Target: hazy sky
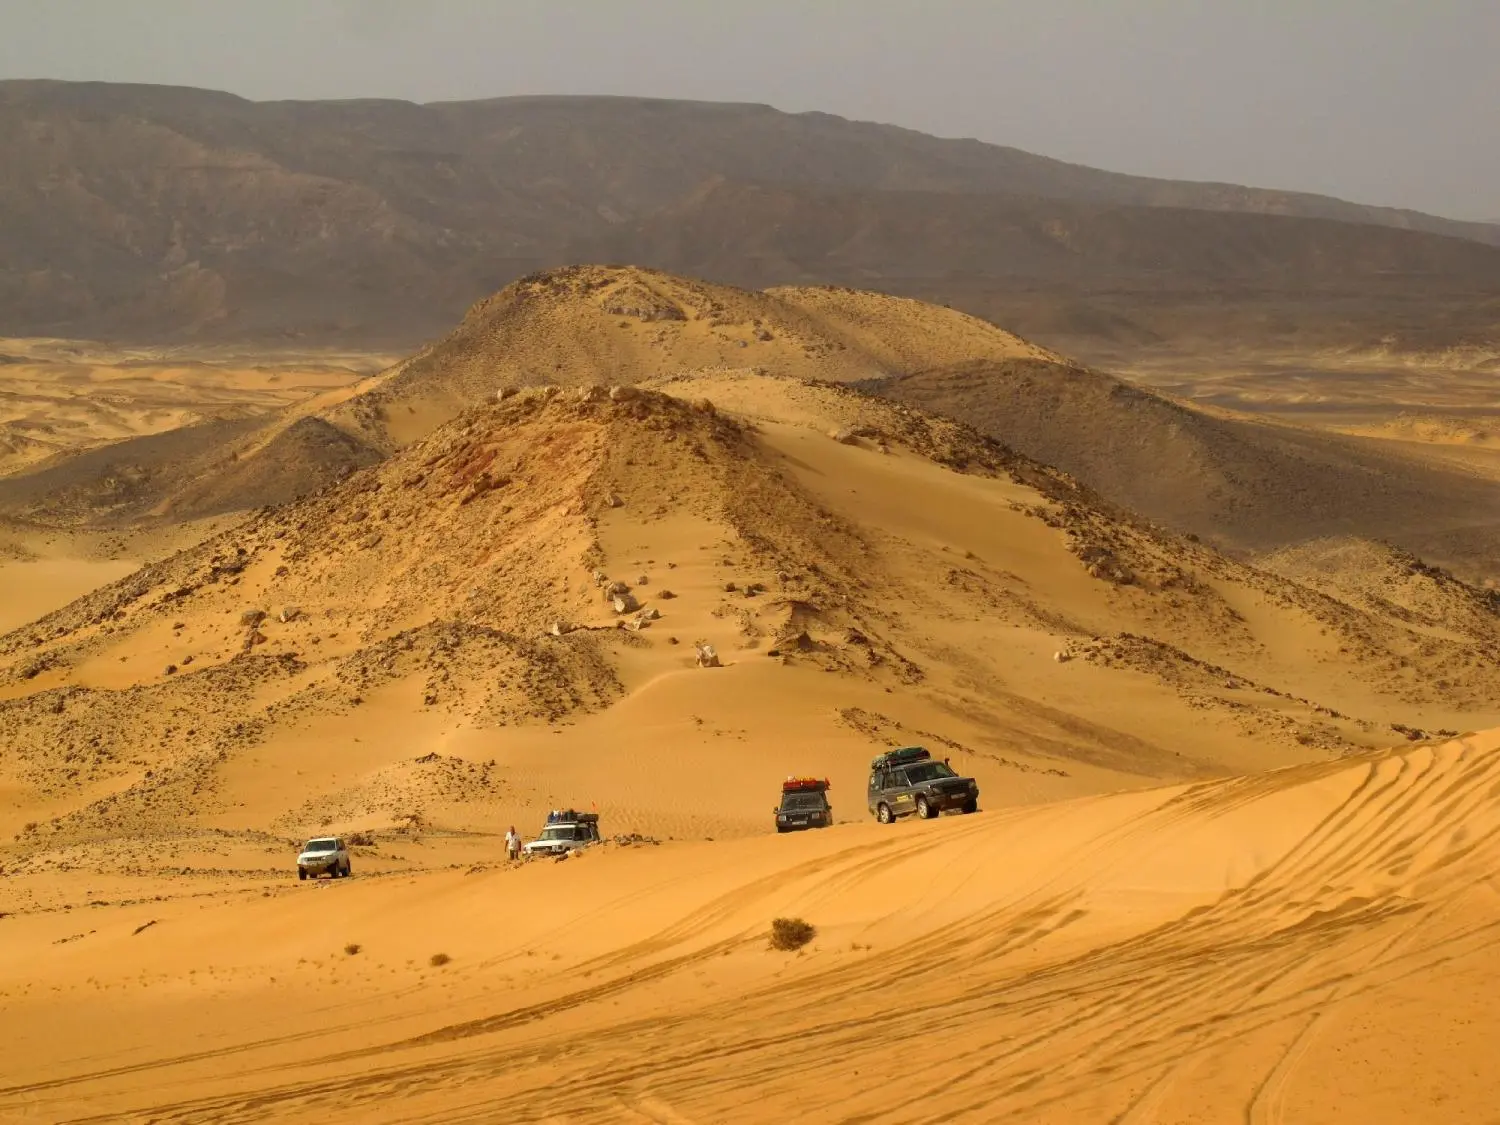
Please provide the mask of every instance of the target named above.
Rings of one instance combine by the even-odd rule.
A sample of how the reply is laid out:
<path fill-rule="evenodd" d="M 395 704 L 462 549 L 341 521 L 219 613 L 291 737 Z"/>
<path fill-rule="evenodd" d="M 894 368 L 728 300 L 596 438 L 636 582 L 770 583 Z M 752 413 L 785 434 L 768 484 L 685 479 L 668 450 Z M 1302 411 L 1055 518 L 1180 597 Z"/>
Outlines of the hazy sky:
<path fill-rule="evenodd" d="M 1500 220 L 1500 0 L 737 0 L 0 0 L 0 76 L 151 82 L 220 88 L 255 99 L 385 97 L 424 101 L 535 93 L 599 93 L 764 102 L 792 112 L 814 109 L 952 136 L 970 136 L 1118 171 L 1306 190 L 1460 217 Z"/>

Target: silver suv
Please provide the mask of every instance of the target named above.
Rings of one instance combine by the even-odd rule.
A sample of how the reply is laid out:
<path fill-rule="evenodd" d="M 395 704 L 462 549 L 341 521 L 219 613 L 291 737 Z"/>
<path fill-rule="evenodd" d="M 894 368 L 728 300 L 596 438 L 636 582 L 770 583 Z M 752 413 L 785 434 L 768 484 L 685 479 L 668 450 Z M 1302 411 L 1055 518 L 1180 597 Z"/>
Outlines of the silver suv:
<path fill-rule="evenodd" d="M 298 879 L 305 880 L 325 873 L 335 878 L 348 877 L 351 873 L 350 856 L 344 839 L 340 837 L 313 838 L 305 844 L 297 859 Z"/>

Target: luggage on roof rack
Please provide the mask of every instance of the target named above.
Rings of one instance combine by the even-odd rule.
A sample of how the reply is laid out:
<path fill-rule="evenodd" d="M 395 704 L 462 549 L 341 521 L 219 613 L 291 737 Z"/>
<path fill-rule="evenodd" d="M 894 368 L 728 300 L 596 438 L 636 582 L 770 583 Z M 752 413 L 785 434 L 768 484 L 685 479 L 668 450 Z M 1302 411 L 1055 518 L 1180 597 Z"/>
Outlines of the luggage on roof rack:
<path fill-rule="evenodd" d="M 546 819 L 546 824 L 565 823 L 585 823 L 596 822 L 600 819 L 598 812 L 582 812 L 572 809 L 564 810 L 550 810 Z"/>
<path fill-rule="evenodd" d="M 931 755 L 925 748 L 918 746 L 908 746 L 889 751 L 874 758 L 871 763 L 871 769 L 875 770 L 887 766 L 900 765 L 929 760 Z"/>
<path fill-rule="evenodd" d="M 783 783 L 782 788 L 783 792 L 815 791 L 822 792 L 831 788 L 830 782 L 826 779 L 820 779 L 812 777 L 788 777 Z"/>

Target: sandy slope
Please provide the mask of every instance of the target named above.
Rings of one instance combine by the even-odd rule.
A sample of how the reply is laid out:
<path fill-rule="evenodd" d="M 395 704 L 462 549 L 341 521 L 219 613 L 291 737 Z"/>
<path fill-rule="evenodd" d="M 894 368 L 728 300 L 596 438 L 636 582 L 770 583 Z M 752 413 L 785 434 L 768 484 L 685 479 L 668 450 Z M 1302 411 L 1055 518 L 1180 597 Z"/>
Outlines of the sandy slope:
<path fill-rule="evenodd" d="M 937 305 L 867 291 L 786 287 L 761 291 L 745 290 L 643 268 L 583 265 L 532 275 L 475 304 L 456 330 L 387 373 L 350 402 L 326 415 L 373 444 L 393 449 L 419 437 L 503 385 L 626 383 L 712 369 L 760 367 L 782 375 L 843 381 L 874 378 L 967 359 L 1056 358 L 1049 352 L 987 322 Z"/>
<path fill-rule="evenodd" d="M 0 1030 L 0 1114 L 46 1120 L 761 1121 L 786 1116 L 768 1090 L 835 1120 L 1320 1121 L 1354 1104 L 1371 1120 L 1420 1120 L 1442 1093 L 1456 1121 L 1494 1093 L 1467 1063 L 1484 1033 L 1490 896 L 1494 735 L 1431 748 L 1423 733 L 1500 727 L 1495 597 L 1396 556 L 1355 556 L 1369 580 L 1349 584 L 1338 552 L 1296 554 L 1253 568 L 1118 511 L 1073 481 L 953 423 L 836 385 L 719 369 L 622 390 L 540 388 L 474 407 L 398 453 L 292 505 L 258 512 L 0 639 Z M 884 746 L 925 742 L 981 782 L 983 814 L 880 829 L 861 805 L 868 758 Z M 597 804 L 607 832 L 652 837 L 564 863 L 503 867 L 497 837 L 511 823 L 533 832 L 548 807 Z M 768 813 L 781 777 L 809 770 L 831 777 L 838 824 L 826 833 L 775 837 Z M 301 886 L 288 877 L 296 840 L 323 831 L 363 832 L 354 881 Z M 781 913 L 803 914 L 822 934 L 800 957 L 767 952 L 764 929 Z M 1389 1061 L 1395 1021 L 1438 1055 Z M 617 580 L 641 608 L 618 613 L 603 594 Z M 715 645 L 724 667 L 694 667 L 698 640 Z"/>
<path fill-rule="evenodd" d="M 0 958 L 0 1015 L 8 1032 L 0 1099 L 6 1119 L 185 1122 L 758 1122 L 815 1117 L 848 1122 L 1452 1122 L 1489 1120 L 1500 1086 L 1486 1060 L 1499 1025 L 1491 1000 L 1500 970 L 1493 951 L 1500 911 L 1490 877 L 1500 853 L 1500 824 L 1488 795 L 1500 777 L 1500 733 L 1241 778 L 886 829 L 868 824 L 785 838 L 606 849 L 563 864 L 477 866 L 308 887 L 205 880 L 194 897 L 93 905 L 8 918 Z M 801 954 L 773 953 L 765 944 L 770 918 L 805 916 L 820 932 Z"/>
<path fill-rule="evenodd" d="M 40 872 L 70 845 L 212 827 L 289 836 L 331 828 L 391 828 L 414 820 L 486 832 L 559 802 L 596 801 L 616 826 L 661 834 L 734 835 L 761 832 L 776 779 L 799 768 L 832 775 L 852 816 L 870 752 L 891 742 L 932 741 L 982 781 L 991 804 L 1023 803 L 1162 780 L 1253 770 L 1388 744 L 1409 731 L 1459 731 L 1500 724 L 1496 598 L 1439 574 L 1412 573 L 1407 607 L 1245 566 L 1114 511 L 1059 474 L 1008 453 L 958 426 L 834 386 L 725 373 L 666 382 L 671 393 L 535 392 L 471 411 L 419 444 L 301 503 L 262 514 L 0 639 L 0 731 L 11 751 L 0 770 L 18 797 L 0 804 L 0 832 L 21 832 L 26 871 Z M 713 644 L 726 667 L 694 668 L 696 641 Z M 626 585 L 633 606 L 617 613 L 602 593 L 609 582 Z"/>
<path fill-rule="evenodd" d="M 49 457 L 216 420 L 270 415 L 306 398 L 351 384 L 358 377 L 356 370 L 380 361 L 372 357 L 272 357 L 258 362 L 246 357 L 183 356 L 119 351 L 79 342 L 0 339 L 0 475 L 16 472 Z"/>
<path fill-rule="evenodd" d="M 894 377 L 868 385 L 883 395 L 966 421 L 1020 452 L 1069 472 L 1122 506 L 1231 550 L 1264 552 L 1335 533 L 1388 541 L 1477 581 L 1500 576 L 1500 492 L 1493 459 L 1485 474 L 1483 446 L 1373 439 L 1178 401 L 1097 371 L 1067 364 L 1016 360 L 969 363 Z M 1468 426 L 1433 426 L 1415 432 L 1483 436 Z"/>

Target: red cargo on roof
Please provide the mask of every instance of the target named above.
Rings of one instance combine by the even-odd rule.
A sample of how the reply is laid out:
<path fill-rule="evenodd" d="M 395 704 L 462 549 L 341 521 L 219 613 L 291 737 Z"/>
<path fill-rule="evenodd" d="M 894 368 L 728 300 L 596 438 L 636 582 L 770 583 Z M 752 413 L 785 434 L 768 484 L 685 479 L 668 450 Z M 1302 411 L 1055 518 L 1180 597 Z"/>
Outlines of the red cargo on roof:
<path fill-rule="evenodd" d="M 788 777 L 783 784 L 783 792 L 806 791 L 825 791 L 832 787 L 827 779 L 821 779 L 810 777 Z"/>

